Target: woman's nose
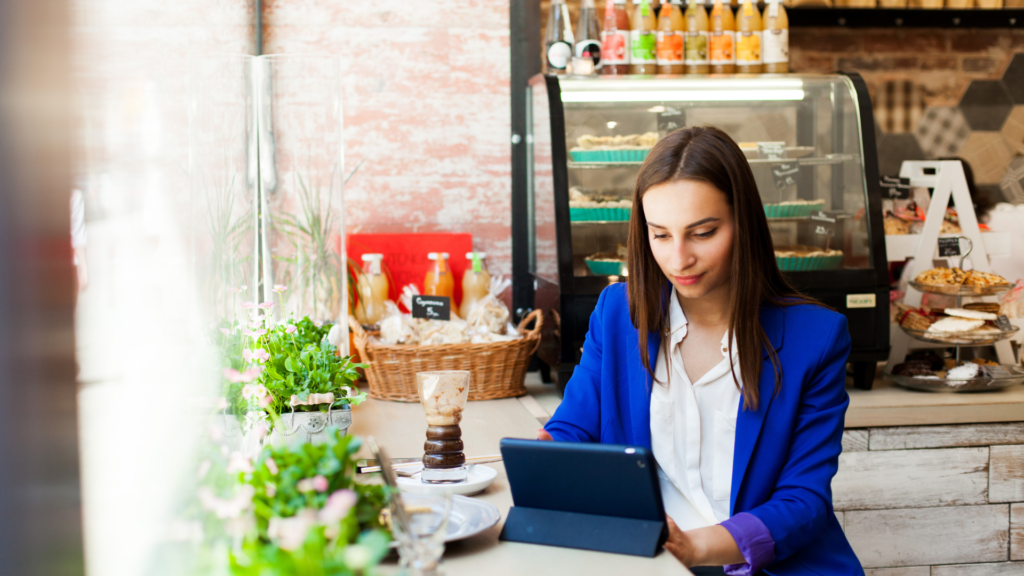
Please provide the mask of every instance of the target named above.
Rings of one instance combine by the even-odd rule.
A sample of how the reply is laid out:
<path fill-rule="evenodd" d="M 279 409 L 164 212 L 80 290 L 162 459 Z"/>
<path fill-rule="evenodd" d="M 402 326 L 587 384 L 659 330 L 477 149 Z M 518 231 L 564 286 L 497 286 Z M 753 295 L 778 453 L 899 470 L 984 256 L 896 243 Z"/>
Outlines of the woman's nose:
<path fill-rule="evenodd" d="M 683 271 L 694 263 L 695 258 L 691 253 L 689 248 L 685 240 L 680 240 L 674 243 L 671 264 L 672 268 L 679 271 Z"/>

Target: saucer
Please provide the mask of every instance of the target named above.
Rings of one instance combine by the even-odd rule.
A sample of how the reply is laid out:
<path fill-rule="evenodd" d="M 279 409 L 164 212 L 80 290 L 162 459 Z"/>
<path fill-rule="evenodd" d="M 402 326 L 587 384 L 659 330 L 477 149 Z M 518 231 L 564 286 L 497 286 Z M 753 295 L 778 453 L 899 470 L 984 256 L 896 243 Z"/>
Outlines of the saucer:
<path fill-rule="evenodd" d="M 416 494 L 438 494 L 473 495 L 482 492 L 493 482 L 497 475 L 497 471 L 487 466 L 481 465 L 469 465 L 468 470 L 468 476 L 466 482 L 454 483 L 445 483 L 433 484 L 423 483 L 420 478 L 421 466 L 404 468 L 416 472 L 410 477 L 399 476 L 396 479 L 401 491 Z"/>

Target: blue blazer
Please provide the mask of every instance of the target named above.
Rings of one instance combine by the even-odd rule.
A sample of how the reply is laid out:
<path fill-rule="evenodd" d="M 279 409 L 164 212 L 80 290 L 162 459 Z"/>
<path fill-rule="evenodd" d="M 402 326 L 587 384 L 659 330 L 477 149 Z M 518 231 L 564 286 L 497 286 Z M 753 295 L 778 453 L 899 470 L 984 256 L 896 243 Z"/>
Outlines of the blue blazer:
<path fill-rule="evenodd" d="M 851 344 L 845 316 L 811 304 L 786 307 L 763 307 L 760 322 L 778 355 L 782 369 L 780 392 L 775 393 L 774 369 L 765 350 L 759 386 L 760 400 L 757 412 L 744 410 L 741 402 L 737 419 L 730 502 L 732 513 L 748 512 L 758 517 L 768 529 L 775 543 L 775 562 L 763 571 L 772 576 L 863 575 L 863 571 L 833 511 L 830 483 L 837 470 L 848 397 L 845 389 L 846 363 Z M 652 379 L 640 360 L 638 334 L 630 319 L 625 283 L 605 288 L 592 316 L 580 363 L 566 386 L 562 403 L 545 427 L 555 440 L 635 445 L 651 449 L 650 410 Z M 648 340 L 651 361 L 656 361 L 661 337 L 652 333 Z"/>

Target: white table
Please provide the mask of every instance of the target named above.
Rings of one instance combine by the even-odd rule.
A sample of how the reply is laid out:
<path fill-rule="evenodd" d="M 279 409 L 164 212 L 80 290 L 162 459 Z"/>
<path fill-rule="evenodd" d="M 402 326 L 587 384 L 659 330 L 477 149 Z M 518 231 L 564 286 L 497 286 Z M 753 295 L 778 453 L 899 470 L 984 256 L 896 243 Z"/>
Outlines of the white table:
<path fill-rule="evenodd" d="M 502 463 L 490 464 L 498 473 L 494 483 L 483 493 L 475 497 L 497 506 L 502 518 L 498 525 L 475 537 L 448 545 L 442 571 L 449 576 L 536 576 L 548 574 L 590 576 L 636 574 L 685 576 L 691 573 L 669 554 L 663 551 L 654 559 L 554 547 L 506 542 L 499 542 L 498 537 L 512 501 L 506 474 Z M 461 424 L 466 455 L 473 456 L 499 453 L 499 442 L 503 437 L 534 438 L 541 425 L 537 417 L 528 410 L 532 398 L 469 402 Z M 386 448 L 392 457 L 418 456 L 423 453 L 426 425 L 420 404 L 389 402 L 370 399 L 353 410 L 353 422 L 348 433 L 360 436 L 373 435 L 379 444 Z M 385 572 L 393 572 L 394 563 L 384 566 Z M 361 454 L 368 457 L 365 446 Z"/>

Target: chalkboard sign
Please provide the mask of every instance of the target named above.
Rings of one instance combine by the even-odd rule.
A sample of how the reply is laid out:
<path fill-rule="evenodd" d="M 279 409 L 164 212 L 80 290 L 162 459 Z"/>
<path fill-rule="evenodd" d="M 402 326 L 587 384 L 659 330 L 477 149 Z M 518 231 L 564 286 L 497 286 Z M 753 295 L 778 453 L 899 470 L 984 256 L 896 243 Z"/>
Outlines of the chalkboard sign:
<path fill-rule="evenodd" d="M 939 257 L 947 257 L 960 256 L 961 254 L 959 242 L 959 237 L 954 237 L 950 238 L 938 238 L 938 245 Z"/>
<path fill-rule="evenodd" d="M 835 225 L 836 219 L 827 215 L 824 211 L 815 211 L 810 216 L 811 220 L 814 225 L 814 234 L 824 236 L 831 238 L 835 236 Z"/>
<path fill-rule="evenodd" d="M 446 321 L 450 320 L 451 314 L 451 298 L 443 296 L 433 296 L 415 295 L 412 299 L 412 317 L 415 318 L 431 320 L 442 320 Z"/>
<path fill-rule="evenodd" d="M 785 142 L 757 142 L 758 152 L 759 159 L 779 160 L 785 158 L 786 153 Z"/>
<path fill-rule="evenodd" d="M 800 171 L 799 164 L 795 163 L 783 163 L 776 166 L 772 167 L 772 173 L 775 186 L 779 190 L 796 184 L 796 178 Z"/>
<path fill-rule="evenodd" d="M 996 320 L 997 326 L 1002 332 L 1011 331 L 1015 328 L 1006 315 L 998 315 Z"/>
<path fill-rule="evenodd" d="M 659 133 L 663 136 L 685 126 L 685 118 L 680 109 L 669 107 L 665 107 L 664 111 L 658 113 L 657 118 Z"/>
<path fill-rule="evenodd" d="M 911 189 L 909 178 L 903 178 L 887 176 L 882 176 L 880 183 L 883 199 L 904 200 L 909 200 Z"/>

